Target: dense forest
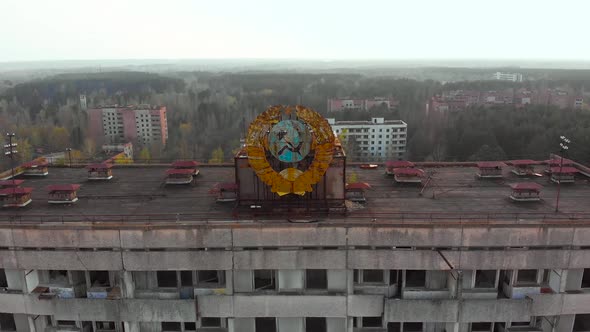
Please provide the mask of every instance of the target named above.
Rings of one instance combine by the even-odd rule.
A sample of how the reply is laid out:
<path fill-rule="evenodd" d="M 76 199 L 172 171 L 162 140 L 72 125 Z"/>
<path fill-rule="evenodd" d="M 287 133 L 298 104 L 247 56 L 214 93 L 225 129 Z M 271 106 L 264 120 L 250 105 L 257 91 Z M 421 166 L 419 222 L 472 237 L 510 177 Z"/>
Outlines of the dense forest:
<path fill-rule="evenodd" d="M 290 73 L 248 72 L 240 73 L 176 72 L 163 75 L 140 72 L 112 72 L 81 74 L 65 74 L 19 84 L 6 90 L 0 97 L 0 125 L 3 130 L 17 133 L 22 160 L 30 159 L 37 153 L 62 151 L 69 147 L 79 150 L 81 157 L 90 157 L 98 151 L 97 143 L 86 138 L 86 113 L 80 109 L 79 94 L 86 94 L 89 107 L 113 104 L 145 104 L 166 105 L 168 110 L 169 140 L 167 146 L 136 147 L 136 154 L 143 159 L 164 159 L 191 158 L 204 161 L 213 160 L 229 160 L 237 147 L 247 124 L 271 104 L 305 104 L 328 116 L 334 116 L 340 120 L 366 119 L 375 116 L 404 120 L 409 126 L 408 157 L 415 160 L 458 160 L 481 159 L 544 158 L 551 152 L 556 152 L 560 134 L 572 138 L 571 157 L 583 161 L 590 160 L 590 112 L 534 107 L 519 111 L 510 107 L 494 109 L 474 109 L 448 114 L 425 114 L 425 103 L 430 96 L 451 89 L 496 89 L 514 87 L 566 85 L 580 91 L 590 83 L 590 75 L 585 70 L 583 75 L 566 76 L 554 81 L 543 80 L 520 83 L 474 81 L 443 84 L 437 81 L 340 73 Z M 326 113 L 327 98 L 344 96 L 370 98 L 376 96 L 397 98 L 401 105 L 395 110 L 377 107 L 365 113 L 345 112 L 335 115 Z"/>
<path fill-rule="evenodd" d="M 548 107 L 537 106 L 522 110 L 507 108 L 478 108 L 446 115 L 434 114 L 426 118 L 421 126 L 414 129 L 409 144 L 410 158 L 417 160 L 449 161 L 530 159 L 543 160 L 548 158 L 549 153 L 560 153 L 560 135 L 566 135 L 572 142 L 567 156 L 582 162 L 590 162 L 590 111 L 578 110 L 560 110 Z"/>

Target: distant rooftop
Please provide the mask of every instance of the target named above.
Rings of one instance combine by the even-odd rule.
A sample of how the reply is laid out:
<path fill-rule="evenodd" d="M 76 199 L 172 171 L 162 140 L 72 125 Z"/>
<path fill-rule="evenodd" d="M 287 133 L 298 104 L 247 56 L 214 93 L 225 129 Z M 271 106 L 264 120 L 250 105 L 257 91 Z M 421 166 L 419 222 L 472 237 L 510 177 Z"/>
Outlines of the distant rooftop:
<path fill-rule="evenodd" d="M 339 121 L 333 118 L 327 118 L 328 122 L 332 125 L 368 125 L 366 126 L 374 125 L 378 125 L 387 124 L 407 126 L 407 125 L 404 121 L 400 120 L 386 120 L 383 118 L 371 118 L 371 120 L 349 121 Z"/>
<path fill-rule="evenodd" d="M 559 213 L 554 213 L 557 185 L 550 182 L 548 176 L 543 174 L 547 165 L 535 165 L 536 175 L 529 177 L 518 177 L 510 172 L 510 166 L 503 169 L 504 178 L 495 180 L 478 180 L 475 176 L 478 170 L 475 164 L 468 166 L 440 163 L 427 167 L 418 163 L 416 167 L 425 170 L 425 179 L 429 179 L 428 186 L 395 184 L 393 178 L 385 175 L 385 166 L 377 169 L 362 169 L 356 166 L 347 166 L 346 175 L 356 173 L 357 181 L 368 183 L 372 188 L 365 193 L 368 202 L 363 205 L 354 205 L 346 215 L 317 216 L 321 221 L 384 222 L 435 222 L 441 220 L 455 222 L 492 222 L 496 220 L 519 223 L 524 222 L 541 222 L 557 218 L 561 220 L 590 220 L 590 207 L 587 203 L 590 196 L 590 182 L 586 176 L 578 174 L 575 184 L 561 184 Z M 206 166 L 200 166 L 200 174 L 191 185 L 165 186 L 167 166 L 114 166 L 112 180 L 100 182 L 88 181 L 86 168 L 49 168 L 49 176 L 36 178 L 18 177 L 25 180 L 21 187 L 33 187 L 32 198 L 33 202 L 23 209 L 0 209 L 0 221 L 36 222 L 41 221 L 102 221 L 131 222 L 135 221 L 206 222 L 269 220 L 285 222 L 296 214 L 267 213 L 261 210 L 246 208 L 235 210 L 233 203 L 217 203 L 210 191 L 224 183 L 234 183 L 234 166 Z M 77 203 L 58 207 L 48 204 L 48 185 L 80 184 Z M 542 184 L 541 202 L 514 203 L 510 199 L 511 185 L 522 182 Z"/>
<path fill-rule="evenodd" d="M 111 105 L 100 105 L 96 107 L 90 108 L 93 109 L 111 109 L 115 108 L 121 110 L 158 110 L 162 108 L 165 108 L 165 106 L 155 105 L 146 104 L 132 105 L 122 105 L 115 104 Z"/>

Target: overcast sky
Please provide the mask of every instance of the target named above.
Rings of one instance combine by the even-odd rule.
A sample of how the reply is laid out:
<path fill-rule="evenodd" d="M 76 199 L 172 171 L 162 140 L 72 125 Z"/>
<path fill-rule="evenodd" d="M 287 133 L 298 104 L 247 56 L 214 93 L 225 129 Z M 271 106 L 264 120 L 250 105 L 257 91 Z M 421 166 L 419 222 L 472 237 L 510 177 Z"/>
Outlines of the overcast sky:
<path fill-rule="evenodd" d="M 466 0 L 384 0 L 380 1 L 316 0 L 246 0 L 234 1 L 212 0 L 127 0 L 1 0 L 0 7 L 0 61 L 62 60 L 85 59 L 278 58 L 347 59 L 545 59 L 590 60 L 590 44 L 588 37 L 590 17 L 590 0 L 498 0 L 488 1 Z"/>

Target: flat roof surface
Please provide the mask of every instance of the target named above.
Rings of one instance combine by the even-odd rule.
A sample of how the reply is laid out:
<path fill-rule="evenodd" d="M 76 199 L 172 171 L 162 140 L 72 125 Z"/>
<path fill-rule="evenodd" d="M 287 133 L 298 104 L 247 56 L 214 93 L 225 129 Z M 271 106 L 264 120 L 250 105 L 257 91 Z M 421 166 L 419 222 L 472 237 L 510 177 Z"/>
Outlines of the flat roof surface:
<path fill-rule="evenodd" d="M 478 167 L 419 167 L 425 171 L 425 180 L 432 178 L 424 189 L 419 185 L 409 184 L 395 184 L 393 176 L 387 176 L 383 165 L 376 169 L 362 169 L 357 166 L 347 167 L 346 174 L 356 173 L 357 182 L 368 182 L 372 188 L 365 193 L 367 204 L 352 204 L 346 216 L 332 214 L 321 219 L 341 219 L 353 221 L 446 220 L 461 221 L 495 219 L 519 221 L 528 219 L 543 220 L 548 217 L 557 216 L 561 219 L 582 219 L 590 221 L 590 183 L 586 177 L 578 174 L 575 184 L 562 184 L 558 215 L 554 213 L 558 185 L 551 182 L 543 170 L 547 167 L 539 165 L 534 167 L 540 176 L 519 177 L 511 173 L 511 167 L 503 168 L 504 179 L 477 179 Z M 88 181 L 86 168 L 50 168 L 47 177 L 18 177 L 26 181 L 20 186 L 34 188 L 32 195 L 33 202 L 23 209 L 9 208 L 0 209 L 0 221 L 14 220 L 23 221 L 155 221 L 235 221 L 236 217 L 246 220 L 259 219 L 247 210 L 234 211 L 234 203 L 217 203 L 210 190 L 221 183 L 234 182 L 234 166 L 200 167 L 200 174 L 191 185 L 165 185 L 167 166 L 117 167 L 113 168 L 113 180 Z M 71 205 L 56 206 L 48 204 L 48 185 L 81 184 L 78 194 L 79 201 Z M 539 202 L 513 202 L 509 197 L 511 191 L 510 184 L 518 182 L 534 182 L 542 185 Z M 285 220 L 293 214 L 272 213 L 272 220 Z"/>
<path fill-rule="evenodd" d="M 506 167 L 502 169 L 503 179 L 479 179 L 475 176 L 478 171 L 478 167 L 423 167 L 417 166 L 425 171 L 424 183 L 429 176 L 433 178 L 420 195 L 422 189 L 421 185 L 403 184 L 393 184 L 393 176 L 384 175 L 384 168 L 373 170 L 364 170 L 359 168 L 347 169 L 348 175 L 352 171 L 357 172 L 357 181 L 369 182 L 374 189 L 366 191 L 367 201 L 365 211 L 377 215 L 381 213 L 396 213 L 415 212 L 439 214 L 463 214 L 467 218 L 504 215 L 514 214 L 513 219 L 522 217 L 526 214 L 540 215 L 554 213 L 558 185 L 550 182 L 550 177 L 543 172 L 548 166 L 535 166 L 535 172 L 540 176 L 517 176 L 511 172 L 512 167 Z M 585 176 L 576 177 L 576 184 L 561 184 L 559 210 L 563 213 L 586 213 L 585 219 L 590 219 L 590 183 Z M 514 202 L 510 200 L 509 196 L 512 191 L 509 185 L 517 182 L 534 182 L 543 186 L 540 193 L 541 201 L 537 202 Z"/>
<path fill-rule="evenodd" d="M 50 168 L 47 177 L 17 177 L 26 181 L 20 186 L 34 188 L 32 195 L 33 202 L 26 207 L 19 209 L 0 209 L 0 220 L 4 220 L 8 217 L 17 215 L 31 217 L 21 219 L 30 221 L 50 220 L 60 221 L 60 215 L 76 215 L 81 216 L 82 221 L 102 220 L 91 216 L 100 215 L 154 215 L 154 220 L 159 218 L 155 215 L 162 214 L 168 215 L 167 219 L 175 219 L 175 214 L 196 214 L 221 213 L 231 219 L 232 205 L 217 204 L 213 195 L 209 194 L 210 189 L 218 182 L 228 182 L 233 181 L 234 167 L 206 167 L 205 175 L 198 175 L 191 185 L 165 185 L 167 166 L 157 167 L 116 167 L 112 169 L 114 177 L 110 180 L 87 180 L 88 172 L 86 168 Z M 48 204 L 49 193 L 47 186 L 58 184 L 80 184 L 81 188 L 77 192 L 78 202 L 70 205 L 56 206 Z M 51 218 L 40 215 L 51 215 Z"/>

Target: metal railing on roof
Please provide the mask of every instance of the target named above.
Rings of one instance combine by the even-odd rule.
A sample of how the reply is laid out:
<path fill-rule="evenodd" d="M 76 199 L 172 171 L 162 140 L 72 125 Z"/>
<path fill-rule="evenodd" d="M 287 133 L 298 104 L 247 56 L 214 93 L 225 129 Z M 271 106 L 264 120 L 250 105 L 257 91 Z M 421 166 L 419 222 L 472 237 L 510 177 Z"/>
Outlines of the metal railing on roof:
<path fill-rule="evenodd" d="M 367 224 L 409 224 L 426 225 L 465 224 L 518 225 L 554 223 L 590 225 L 590 212 L 548 213 L 483 213 L 471 212 L 461 213 L 421 212 L 394 212 L 372 213 L 353 212 L 348 214 L 319 212 L 291 213 L 280 213 L 268 211 L 247 211 L 245 212 L 223 213 L 171 213 L 149 214 L 100 214 L 92 215 L 70 214 L 57 215 L 49 214 L 26 214 L 0 215 L 0 223 L 17 224 L 72 223 L 128 223 L 133 224 L 166 223 L 212 223 L 253 222 L 267 223 L 284 222 L 296 219 L 306 219 L 321 223 L 351 225 L 358 223 Z"/>

